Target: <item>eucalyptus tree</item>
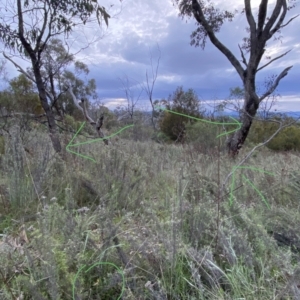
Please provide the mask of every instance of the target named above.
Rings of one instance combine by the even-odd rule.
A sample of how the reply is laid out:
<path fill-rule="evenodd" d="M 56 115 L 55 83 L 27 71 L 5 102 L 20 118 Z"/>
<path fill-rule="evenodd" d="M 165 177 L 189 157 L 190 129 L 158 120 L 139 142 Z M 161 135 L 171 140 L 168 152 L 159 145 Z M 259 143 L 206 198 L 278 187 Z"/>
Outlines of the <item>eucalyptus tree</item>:
<path fill-rule="evenodd" d="M 241 45 L 238 45 L 241 56 L 241 60 L 238 59 L 229 48 L 217 37 L 216 33 L 219 32 L 223 24 L 227 21 L 232 21 L 234 17 L 235 13 L 227 10 L 222 11 L 212 1 L 206 0 L 173 0 L 178 6 L 182 17 L 194 18 L 196 21 L 196 29 L 191 35 L 191 45 L 199 46 L 204 50 L 208 38 L 215 47 L 227 58 L 234 68 L 242 81 L 244 92 L 244 100 L 241 118 L 241 127 L 231 135 L 228 141 L 228 149 L 230 154 L 237 155 L 240 149 L 243 145 L 246 139 L 255 116 L 262 101 L 274 92 L 282 78 L 286 76 L 293 66 L 288 66 L 277 75 L 275 80 L 267 88 L 262 95 L 258 95 L 256 87 L 256 81 L 257 73 L 284 56 L 290 52 L 288 51 L 270 59 L 263 65 L 262 60 L 266 55 L 267 42 L 277 37 L 281 30 L 292 22 L 297 16 L 287 18 L 287 12 L 296 6 L 296 0 L 276 0 L 274 5 L 267 0 L 261 0 L 257 13 L 252 5 L 251 0 L 244 0 L 244 6 L 242 11 L 248 24 L 246 29 L 248 34 L 243 40 Z"/>
<path fill-rule="evenodd" d="M 54 115 L 48 102 L 45 82 L 42 76 L 42 64 L 43 54 L 50 40 L 55 37 L 62 36 L 68 36 L 79 26 L 84 25 L 88 22 L 97 20 L 99 25 L 104 21 L 108 26 L 109 15 L 103 6 L 100 5 L 96 0 L 15 0 L 5 0 L 1 2 L 0 19 L 0 39 L 12 53 L 18 53 L 23 58 L 29 60 L 33 71 L 33 75 L 30 79 L 36 83 L 41 103 L 47 118 L 50 135 L 55 152 L 61 152 L 61 146 L 58 135 Z M 17 69 L 28 77 L 29 75 L 20 65 L 17 60 L 13 59 L 4 53 L 5 57 L 15 64 Z"/>
<path fill-rule="evenodd" d="M 41 64 L 42 73 L 46 87 L 46 91 L 49 101 L 51 108 L 55 108 L 56 111 L 59 116 L 62 116 L 63 112 L 63 108 L 59 100 L 61 99 L 64 92 L 61 83 L 61 79 L 63 75 L 67 70 L 67 69 L 74 61 L 74 55 L 70 54 L 66 48 L 61 40 L 57 38 L 53 38 L 48 42 L 42 55 L 42 66 Z"/>
<path fill-rule="evenodd" d="M 74 111 L 75 106 L 72 98 L 68 90 L 68 86 L 72 86 L 75 95 L 78 99 L 85 98 L 89 96 L 95 98 L 97 97 L 96 92 L 96 84 L 94 79 L 91 79 L 86 82 L 81 78 L 88 76 L 89 70 L 88 66 L 84 63 L 75 59 L 75 55 L 71 54 L 68 48 L 64 44 L 62 40 L 56 38 L 50 40 L 42 56 L 42 68 L 41 66 L 42 73 L 46 87 L 47 96 L 52 109 L 54 108 L 57 114 L 61 117 L 66 113 L 71 115 Z"/>

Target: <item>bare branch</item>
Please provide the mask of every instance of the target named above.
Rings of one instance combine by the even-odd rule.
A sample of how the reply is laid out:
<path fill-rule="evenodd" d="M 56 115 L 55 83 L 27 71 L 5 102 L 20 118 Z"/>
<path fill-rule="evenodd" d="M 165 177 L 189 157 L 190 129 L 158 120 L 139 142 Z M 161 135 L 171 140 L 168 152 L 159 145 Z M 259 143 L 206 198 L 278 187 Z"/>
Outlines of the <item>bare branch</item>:
<path fill-rule="evenodd" d="M 244 78 L 244 70 L 238 60 L 228 48 L 222 43 L 219 40 L 215 35 L 213 30 L 205 18 L 204 14 L 200 5 L 197 0 L 193 0 L 192 4 L 193 14 L 195 18 L 205 29 L 211 41 L 216 47 L 218 49 L 223 53 L 234 67 L 242 80 L 243 82 Z"/>
<path fill-rule="evenodd" d="M 251 8 L 251 0 L 246 0 L 244 1 L 245 5 L 245 11 L 247 20 L 250 27 L 250 34 L 251 44 L 255 43 L 256 35 L 256 23 L 253 16 Z"/>
<path fill-rule="evenodd" d="M 131 119 L 133 119 L 135 108 L 143 92 L 143 89 L 140 90 L 138 94 L 138 96 L 135 96 L 134 90 L 131 83 L 130 84 L 130 80 L 126 74 L 124 77 L 124 79 L 120 78 L 119 79 L 123 87 L 122 89 L 124 92 L 126 97 L 127 103 L 127 112 L 129 115 Z M 140 89 L 140 84 L 135 80 L 134 80 L 139 87 Z"/>
<path fill-rule="evenodd" d="M 80 106 L 76 97 L 73 92 L 72 87 L 69 87 L 69 91 L 73 99 L 73 101 L 77 108 L 83 112 L 85 118 L 91 125 L 95 125 L 96 130 L 99 137 L 102 138 L 103 138 L 103 142 L 107 145 L 108 145 L 108 140 L 104 138 L 106 137 L 101 129 L 103 122 L 104 117 L 102 114 L 99 118 L 96 123 L 88 114 L 86 106 L 86 102 L 83 98 L 81 101 L 83 105 L 83 107 Z"/>
<path fill-rule="evenodd" d="M 5 52 L 3 52 L 3 56 L 8 60 L 16 67 L 17 71 L 18 71 L 23 74 L 30 80 L 35 83 L 36 83 L 35 79 L 31 76 L 19 65 L 8 56 L 7 56 Z"/>
<path fill-rule="evenodd" d="M 297 15 L 293 17 L 286 23 L 280 26 L 280 28 L 286 27 L 287 25 L 295 19 L 300 16 L 300 14 Z"/>
<path fill-rule="evenodd" d="M 46 92 L 48 97 L 49 97 L 51 104 L 51 108 L 52 110 L 54 106 L 57 110 L 57 106 L 56 106 L 58 101 L 62 95 L 68 91 L 68 89 L 62 91 L 57 95 L 59 96 L 52 96 L 53 94 L 53 92 L 50 92 L 46 87 Z M 58 113 L 61 117 L 61 112 L 59 111 L 58 112 Z"/>
<path fill-rule="evenodd" d="M 259 7 L 258 20 L 257 33 L 258 39 L 262 33 L 264 24 L 266 19 L 267 11 L 268 0 L 262 0 Z"/>
<path fill-rule="evenodd" d="M 90 124 L 94 125 L 97 123 L 94 120 L 89 117 L 86 106 L 86 101 L 83 97 L 81 100 L 81 102 L 83 105 L 83 106 L 82 110 L 86 120 L 87 120 L 91 123 Z M 79 107 L 79 102 L 78 105 Z"/>
<path fill-rule="evenodd" d="M 154 119 L 154 112 L 155 110 L 153 100 L 153 93 L 155 84 L 157 79 L 159 66 L 160 63 L 161 53 L 160 49 L 158 43 L 157 46 L 159 54 L 159 57 L 158 55 L 155 71 L 154 69 L 152 55 L 151 50 L 150 53 L 150 61 L 152 73 L 151 83 L 148 74 L 148 70 L 146 70 L 146 84 L 142 84 L 144 85 L 142 86 L 148 96 L 152 109 L 151 122 L 153 126 L 154 130 L 156 130 L 156 125 Z"/>
<path fill-rule="evenodd" d="M 72 97 L 74 105 L 81 111 L 82 111 L 83 114 L 86 120 L 89 121 L 90 124 L 96 124 L 96 122 L 88 115 L 86 110 L 79 105 L 79 102 L 73 92 L 72 87 L 69 87 L 69 91 Z M 83 101 L 82 101 L 83 103 L 85 102 Z"/>
<path fill-rule="evenodd" d="M 286 0 L 277 0 L 276 3 L 276 4 L 271 16 L 268 21 L 263 31 L 263 35 L 265 40 L 267 40 L 271 38 L 275 32 L 279 29 L 282 24 L 283 21 L 286 14 L 287 8 Z M 274 29 L 272 31 L 271 29 L 274 25 L 280 14 L 282 8 L 284 9 Z"/>
<path fill-rule="evenodd" d="M 152 80 L 151 85 L 150 87 L 148 73 L 146 70 L 146 83 L 147 85 L 146 92 L 148 96 L 151 103 L 153 102 L 153 98 L 152 100 L 154 86 L 157 79 L 159 66 L 160 63 L 161 53 L 159 46 L 157 44 L 158 52 L 159 50 L 159 55 L 158 57 L 155 71 L 154 71 L 152 58 L 152 54 L 150 52 L 150 59 L 152 74 Z"/>
<path fill-rule="evenodd" d="M 288 71 L 293 67 L 291 66 L 289 67 L 288 67 L 281 72 L 277 77 L 273 84 L 266 93 L 262 95 L 259 99 L 260 102 L 268 96 L 274 92 L 278 85 L 281 79 L 285 77 L 288 73 Z"/>
<path fill-rule="evenodd" d="M 239 44 L 238 46 L 239 48 L 241 53 L 242 59 L 242 61 L 247 68 L 248 64 L 245 57 L 243 52 Z"/>
<path fill-rule="evenodd" d="M 78 101 L 76 97 L 73 92 L 72 88 L 69 86 L 68 87 L 69 91 L 72 97 L 74 105 L 80 110 L 83 112 L 83 108 L 80 106 Z"/>
<path fill-rule="evenodd" d="M 292 50 L 290 50 L 288 51 L 277 57 L 276 57 L 268 62 L 268 63 L 257 69 L 257 72 L 261 70 L 269 65 L 273 62 L 281 58 L 290 52 Z"/>
<path fill-rule="evenodd" d="M 270 37 L 274 35 L 281 27 L 286 15 L 287 11 L 287 5 L 286 1 L 282 1 L 283 5 L 282 3 L 283 11 L 277 23 L 274 28 L 270 31 Z"/>

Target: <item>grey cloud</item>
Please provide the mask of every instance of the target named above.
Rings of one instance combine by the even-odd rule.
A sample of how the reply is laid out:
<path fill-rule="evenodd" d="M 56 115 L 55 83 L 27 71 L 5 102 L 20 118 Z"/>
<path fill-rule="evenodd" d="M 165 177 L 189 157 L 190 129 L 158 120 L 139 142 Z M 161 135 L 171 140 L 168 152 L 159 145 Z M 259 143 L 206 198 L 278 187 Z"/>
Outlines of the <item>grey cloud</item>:
<path fill-rule="evenodd" d="M 145 80 L 145 74 L 146 70 L 150 71 L 149 58 L 149 49 L 152 51 L 154 67 L 157 59 L 156 43 L 158 43 L 161 51 L 161 57 L 159 71 L 159 76 L 154 89 L 154 99 L 166 98 L 181 84 L 185 89 L 194 88 L 201 99 L 223 99 L 229 96 L 229 88 L 242 85 L 239 77 L 227 59 L 208 40 L 205 50 L 190 46 L 190 35 L 196 27 L 194 21 L 183 21 L 177 16 L 173 7 L 160 0 L 147 1 L 137 0 L 133 1 L 127 0 L 127 8 L 120 14 L 119 21 L 123 28 L 114 31 L 113 21 L 110 29 L 111 33 L 108 38 L 99 42 L 99 48 L 107 48 L 108 59 L 98 64 L 94 63 L 91 67 L 91 76 L 96 78 L 98 84 L 99 96 L 103 99 L 119 99 L 124 97 L 118 77 L 128 76 L 141 82 Z M 279 73 L 290 64 L 295 65 L 287 76 L 281 81 L 277 91 L 282 95 L 300 95 L 300 88 L 299 83 L 300 75 L 299 54 L 300 48 L 295 48 L 287 56 L 262 71 L 258 74 L 257 83 L 258 88 L 262 90 L 265 79 L 271 75 Z M 240 60 L 240 54 L 238 45 L 246 34 L 245 28 L 246 24 L 244 15 L 238 14 L 234 22 L 225 24 L 217 36 Z M 300 24 L 300 18 L 282 31 L 283 37 L 283 43 L 278 42 L 276 46 L 281 46 L 284 52 L 299 42 L 297 30 Z M 145 95 L 139 104 L 144 107 L 148 102 Z M 109 59 L 115 56 L 119 59 Z M 295 9 L 293 13 L 298 13 Z"/>
<path fill-rule="evenodd" d="M 161 57 L 159 71 L 159 77 L 155 86 L 154 95 L 156 99 L 165 98 L 181 84 L 184 88 L 194 88 L 201 99 L 223 99 L 228 97 L 230 87 L 241 86 L 241 81 L 231 65 L 222 53 L 217 50 L 208 40 L 205 50 L 190 46 L 190 35 L 196 27 L 194 20 L 184 21 L 177 16 L 177 10 L 172 6 L 171 1 L 153 0 L 125 0 L 122 12 L 115 18 L 110 20 L 108 31 L 104 38 L 91 45 L 84 53 L 80 53 L 78 58 L 89 65 L 90 71 L 90 77 L 96 79 L 100 99 L 118 99 L 123 97 L 119 77 L 127 76 L 141 82 L 145 81 L 145 74 L 146 70 L 150 71 L 149 48 L 152 52 L 154 67 L 158 54 L 156 46 L 158 42 L 161 52 Z M 283 43 L 278 42 L 284 49 L 294 49 L 285 57 L 271 66 L 261 71 L 258 76 L 258 86 L 262 86 L 266 77 L 274 74 L 278 74 L 290 64 L 295 65 L 287 76 L 280 82 L 278 92 L 283 95 L 300 95 L 300 60 L 299 56 L 300 48 L 294 48 L 295 44 L 299 43 L 299 35 L 300 17 L 282 31 Z M 217 35 L 224 44 L 240 59 L 238 44 L 246 34 L 245 29 L 246 25 L 245 16 L 238 14 L 234 22 L 225 24 Z M 290 12 L 290 16 L 300 12 L 300 8 L 298 7 Z M 93 36 L 98 29 L 91 29 L 90 35 Z M 141 103 L 146 103 L 146 96 Z"/>

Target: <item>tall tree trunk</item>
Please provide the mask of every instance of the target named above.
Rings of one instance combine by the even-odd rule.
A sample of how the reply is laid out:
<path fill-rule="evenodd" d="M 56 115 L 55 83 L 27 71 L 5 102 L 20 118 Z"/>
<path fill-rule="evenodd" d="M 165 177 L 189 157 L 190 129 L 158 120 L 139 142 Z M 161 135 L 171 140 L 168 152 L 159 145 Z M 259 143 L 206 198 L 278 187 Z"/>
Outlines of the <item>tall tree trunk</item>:
<path fill-rule="evenodd" d="M 58 115 L 62 118 L 63 118 L 63 114 L 61 110 L 61 108 L 58 102 L 58 99 L 56 93 L 54 84 L 54 80 L 52 72 L 52 69 L 50 72 L 49 79 L 50 83 L 51 91 L 53 98 L 52 100 L 51 98 L 52 103 L 51 104 L 51 108 L 54 107 Z"/>
<path fill-rule="evenodd" d="M 33 68 L 34 73 L 41 103 L 46 115 L 48 123 L 48 126 L 50 134 L 49 133 L 53 146 L 53 147 L 56 152 L 60 152 L 61 150 L 61 143 L 60 143 L 57 131 L 57 127 L 56 125 L 54 116 L 52 111 L 48 103 L 47 98 L 46 92 L 43 80 L 40 71 L 39 64 L 36 60 L 31 57 Z"/>
<path fill-rule="evenodd" d="M 25 37 L 24 34 L 24 24 L 22 6 L 22 0 L 17 0 L 18 20 L 18 36 L 24 48 L 27 52 L 30 57 L 39 94 L 41 104 L 45 112 L 47 118 L 50 135 L 54 150 L 57 152 L 61 152 L 61 145 L 58 136 L 57 132 L 57 128 L 54 117 L 53 113 L 48 104 L 45 86 L 41 75 L 40 66 L 41 54 L 45 46 L 46 45 L 41 43 L 44 32 L 46 27 L 47 19 L 47 15 L 46 10 L 44 16 L 44 23 L 42 31 L 39 34 L 36 40 L 36 46 L 33 48 Z"/>
<path fill-rule="evenodd" d="M 240 123 L 241 121 L 241 128 L 234 132 L 227 143 L 228 151 L 231 156 L 236 156 L 243 145 L 247 137 L 254 118 L 259 107 L 260 99 L 256 92 L 255 80 L 256 70 L 255 65 L 255 61 L 256 55 L 250 58 L 249 63 L 247 69 L 244 74 L 243 84 L 244 86 L 244 104 L 241 118 Z"/>
<path fill-rule="evenodd" d="M 234 132 L 228 141 L 227 145 L 229 154 L 234 157 L 238 154 L 246 139 L 248 135 L 254 118 L 259 107 L 259 98 L 255 92 L 255 88 L 252 81 L 248 81 L 244 84 L 245 92 L 245 98 L 243 110 L 240 122 L 241 122 L 241 128 Z"/>

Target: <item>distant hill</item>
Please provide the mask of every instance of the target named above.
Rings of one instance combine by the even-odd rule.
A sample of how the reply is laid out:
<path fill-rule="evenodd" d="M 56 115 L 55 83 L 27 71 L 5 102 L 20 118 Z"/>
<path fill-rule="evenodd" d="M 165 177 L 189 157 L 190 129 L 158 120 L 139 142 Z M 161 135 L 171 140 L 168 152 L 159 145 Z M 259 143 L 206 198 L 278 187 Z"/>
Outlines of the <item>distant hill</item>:
<path fill-rule="evenodd" d="M 270 112 L 270 115 L 277 116 L 283 115 L 297 119 L 300 119 L 300 111 L 279 112 L 278 111 L 276 112 Z M 236 118 L 240 117 L 238 116 L 240 115 L 236 112 L 232 111 L 225 111 L 218 113 L 217 112 L 213 115 L 218 116 L 230 116 Z M 152 112 L 150 111 L 143 111 L 143 114 L 147 116 L 151 116 L 152 114 Z M 208 111 L 208 115 L 209 117 L 209 113 Z"/>
<path fill-rule="evenodd" d="M 291 111 L 287 112 L 271 112 L 270 115 L 274 116 L 278 115 L 277 116 L 283 115 L 297 119 L 300 119 L 300 111 Z M 216 115 L 221 116 L 228 116 L 235 117 L 235 118 L 239 117 L 239 114 L 236 112 L 223 112 L 219 114 Z"/>

